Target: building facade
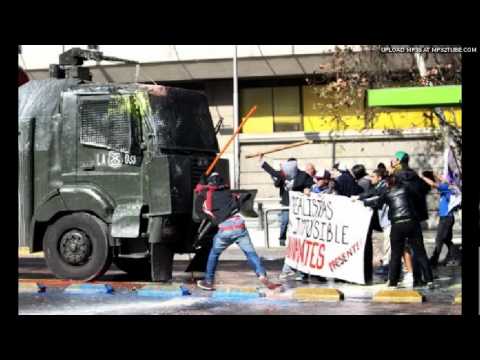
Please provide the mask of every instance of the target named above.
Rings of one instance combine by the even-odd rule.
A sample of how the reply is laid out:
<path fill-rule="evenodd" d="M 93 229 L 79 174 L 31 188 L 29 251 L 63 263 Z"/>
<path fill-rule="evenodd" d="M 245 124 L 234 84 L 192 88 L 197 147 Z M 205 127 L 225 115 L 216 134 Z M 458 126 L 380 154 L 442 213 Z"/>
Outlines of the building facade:
<path fill-rule="evenodd" d="M 364 111 L 369 106 L 367 90 L 357 106 L 344 109 L 341 114 L 342 126 L 322 105 L 323 98 L 317 94 L 324 84 L 312 85 L 312 78 L 325 75 L 323 70 L 334 58 L 336 45 L 237 45 L 238 61 L 239 109 L 238 115 L 240 119 L 253 105 L 257 105 L 257 110 L 253 117 L 247 122 L 240 135 L 239 158 L 234 157 L 233 146 L 223 155 L 230 160 L 232 175 L 236 161 L 240 163 L 240 188 L 258 188 L 257 199 L 267 204 L 275 204 L 279 191 L 274 188 L 270 177 L 260 169 L 256 158 L 246 159 L 245 155 L 271 149 L 279 145 L 311 138 L 315 143 L 265 156 L 275 168 L 289 157 L 296 157 L 301 168 L 310 162 L 318 168 L 323 167 L 329 168 L 336 162 L 343 162 L 350 167 L 356 164 L 364 164 L 368 170 L 373 170 L 379 162 L 388 163 L 396 151 L 402 150 L 410 153 L 413 169 L 431 169 L 439 173 L 443 166 L 442 150 L 432 147 L 432 123 L 436 122 L 431 111 L 434 106 L 442 105 L 447 120 L 461 126 L 461 98 L 444 102 L 438 98 L 426 96 L 424 101 L 399 104 L 387 101 L 376 107 L 375 121 L 366 129 Z M 121 82 L 150 82 L 193 89 L 205 92 L 209 100 L 211 114 L 215 124 L 223 118 L 223 125 L 218 136 L 220 147 L 228 140 L 234 129 L 233 72 L 232 58 L 234 53 L 234 45 L 99 45 L 100 51 L 107 55 L 141 62 L 140 72 L 136 71 L 135 65 L 116 64 L 107 62 L 100 64 L 91 64 L 94 81 Z M 33 80 L 47 78 L 49 64 L 58 63 L 58 54 L 73 47 L 87 48 L 87 45 L 23 45 L 19 63 Z M 412 67 L 413 54 L 391 54 L 386 60 L 391 71 L 400 73 L 405 72 Z M 437 198 L 433 195 L 429 200 L 434 215 Z M 443 59 L 427 59 L 427 67 Z M 352 46 L 352 50 L 361 54 L 363 50 L 361 46 Z M 431 216 L 430 226 L 436 223 L 436 217 Z M 398 86 L 404 85 L 399 79 Z"/>

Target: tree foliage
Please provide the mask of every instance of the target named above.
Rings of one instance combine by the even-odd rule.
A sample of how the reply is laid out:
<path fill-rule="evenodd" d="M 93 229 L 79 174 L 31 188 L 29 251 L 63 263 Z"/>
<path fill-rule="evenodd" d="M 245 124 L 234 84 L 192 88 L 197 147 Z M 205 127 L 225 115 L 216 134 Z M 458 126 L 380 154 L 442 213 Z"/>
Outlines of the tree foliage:
<path fill-rule="evenodd" d="M 374 128 L 378 112 L 386 110 L 365 106 L 366 90 L 373 89 L 395 87 L 461 84 L 461 54 L 439 53 L 427 53 L 423 55 L 427 68 L 427 76 L 421 76 L 413 53 L 399 55 L 380 51 L 385 45 L 363 45 L 358 49 L 354 49 L 350 46 L 341 47 L 337 46 L 327 61 L 319 66 L 317 71 L 307 78 L 307 82 L 312 88 L 317 97 L 317 107 L 324 115 L 333 118 L 334 124 L 332 132 L 336 130 L 348 130 L 348 124 L 343 120 L 346 113 L 352 113 L 364 119 L 364 125 L 363 130 Z M 461 154 L 461 128 L 457 127 L 454 121 L 439 121 L 444 125 L 440 129 L 434 125 L 438 115 L 436 110 L 432 109 L 424 113 L 424 117 L 433 138 L 432 147 L 440 149 L 443 145 L 443 131 L 449 131 L 459 153 Z M 385 129 L 383 133 L 397 134 L 401 135 L 402 130 L 396 129 Z M 454 117 L 453 109 L 442 109 L 446 111 L 452 111 Z"/>

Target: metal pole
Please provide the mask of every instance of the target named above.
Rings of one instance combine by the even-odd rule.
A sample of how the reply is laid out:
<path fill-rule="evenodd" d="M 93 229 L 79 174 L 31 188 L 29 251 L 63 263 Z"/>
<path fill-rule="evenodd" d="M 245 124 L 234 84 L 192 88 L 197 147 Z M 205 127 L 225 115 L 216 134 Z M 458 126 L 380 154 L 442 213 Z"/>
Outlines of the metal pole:
<path fill-rule="evenodd" d="M 233 112 L 234 132 L 236 132 L 238 128 L 239 124 L 239 120 L 238 116 L 239 112 L 238 105 L 238 77 L 237 54 L 237 45 L 234 45 L 233 70 Z M 236 135 L 234 145 L 234 188 L 238 189 L 240 185 L 240 163 L 239 140 L 239 136 Z"/>

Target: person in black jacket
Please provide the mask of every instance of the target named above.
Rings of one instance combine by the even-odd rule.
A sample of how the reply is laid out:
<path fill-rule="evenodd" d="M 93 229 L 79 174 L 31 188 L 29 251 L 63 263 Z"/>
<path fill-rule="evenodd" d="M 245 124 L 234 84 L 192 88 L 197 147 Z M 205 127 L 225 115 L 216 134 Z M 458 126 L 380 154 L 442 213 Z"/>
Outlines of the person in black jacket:
<path fill-rule="evenodd" d="M 289 191 L 298 191 L 303 193 L 305 189 L 310 189 L 314 182 L 312 177 L 305 172 L 298 169 L 297 162 L 295 158 L 288 159 L 287 162 L 281 164 L 281 170 L 279 171 L 272 168 L 268 163 L 264 161 L 263 156 L 260 156 L 260 162 L 261 168 L 265 170 L 272 178 L 274 182 L 274 186 L 279 188 L 280 198 L 280 204 L 285 207 L 289 207 Z M 285 246 L 289 220 L 289 210 L 282 210 L 281 215 L 281 226 L 279 240 L 281 246 Z M 293 271 L 285 262 L 280 276 L 281 280 L 296 274 L 296 280 L 305 282 L 308 281 L 308 275 Z"/>
<path fill-rule="evenodd" d="M 386 286 L 393 287 L 397 287 L 400 278 L 401 268 L 401 261 L 406 243 L 410 246 L 415 254 L 418 263 L 429 287 L 433 287 L 433 275 L 423 243 L 423 237 L 418 214 L 415 207 L 410 189 L 402 183 L 394 176 L 390 176 L 388 179 L 389 190 L 383 194 L 364 200 L 364 204 L 377 209 L 381 207 L 386 203 L 389 207 L 388 217 L 392 225 L 390 237 L 391 239 L 391 258 L 389 270 L 389 280 Z"/>
<path fill-rule="evenodd" d="M 298 169 L 296 158 L 291 158 L 281 165 L 281 170 L 279 171 L 272 168 L 268 163 L 264 161 L 263 156 L 261 156 L 259 160 L 262 169 L 266 171 L 273 179 L 275 187 L 279 188 L 280 202 L 281 206 L 289 207 L 289 191 L 298 191 L 303 193 L 304 189 L 310 189 L 314 183 L 312 177 L 305 172 Z M 289 218 L 289 211 L 284 209 L 281 213 L 281 229 L 279 239 L 281 246 L 285 246 L 285 243 Z"/>
<path fill-rule="evenodd" d="M 265 270 L 253 246 L 244 220 L 239 213 L 242 203 L 246 199 L 237 194 L 232 193 L 221 176 L 217 173 L 212 173 L 209 177 L 206 184 L 198 184 L 195 189 L 205 217 L 218 227 L 218 231 L 213 240 L 213 245 L 210 251 L 208 259 L 205 279 L 197 281 L 197 285 L 204 290 L 214 290 L 214 281 L 215 273 L 219 258 L 222 252 L 232 244 L 236 243 L 244 253 L 247 259 L 249 264 L 255 272 L 261 283 L 271 289 L 275 289 L 280 284 L 275 284 L 269 281 Z"/>
<path fill-rule="evenodd" d="M 391 163 L 394 175 L 398 183 L 403 185 L 408 188 L 411 195 L 411 200 L 416 212 L 418 221 L 421 222 L 428 220 L 428 210 L 426 197 L 431 190 L 430 186 L 424 182 L 414 170 L 409 167 L 409 163 L 410 157 L 405 151 L 397 151 L 394 158 Z M 413 277 L 415 283 L 421 283 L 427 281 L 425 275 L 420 272 L 421 267 L 418 263 L 415 252 L 411 249 L 407 247 L 406 256 L 406 264 L 407 268 L 413 268 Z M 420 240 L 423 247 L 423 235 Z"/>
<path fill-rule="evenodd" d="M 336 163 L 332 170 L 332 174 L 335 179 L 335 189 L 338 195 L 350 197 L 356 195 L 358 195 L 363 192 L 363 189 L 358 185 L 353 176 L 348 169 L 344 164 Z"/>
<path fill-rule="evenodd" d="M 371 182 L 370 177 L 366 171 L 365 166 L 361 164 L 357 164 L 352 167 L 351 172 L 353 175 L 358 185 L 362 188 L 364 192 L 368 191 L 372 186 Z"/>

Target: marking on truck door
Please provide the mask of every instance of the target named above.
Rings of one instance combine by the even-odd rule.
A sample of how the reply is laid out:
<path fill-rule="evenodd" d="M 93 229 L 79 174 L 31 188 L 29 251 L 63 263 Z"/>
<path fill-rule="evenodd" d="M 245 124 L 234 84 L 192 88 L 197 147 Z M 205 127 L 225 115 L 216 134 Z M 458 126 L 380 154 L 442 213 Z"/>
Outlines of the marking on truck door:
<path fill-rule="evenodd" d="M 108 154 L 108 166 L 114 168 L 118 168 L 122 166 L 122 162 L 121 153 L 117 152 L 110 151 Z"/>
<path fill-rule="evenodd" d="M 107 165 L 106 154 L 104 153 L 97 153 L 96 156 L 96 162 L 97 166 L 105 166 Z"/>

